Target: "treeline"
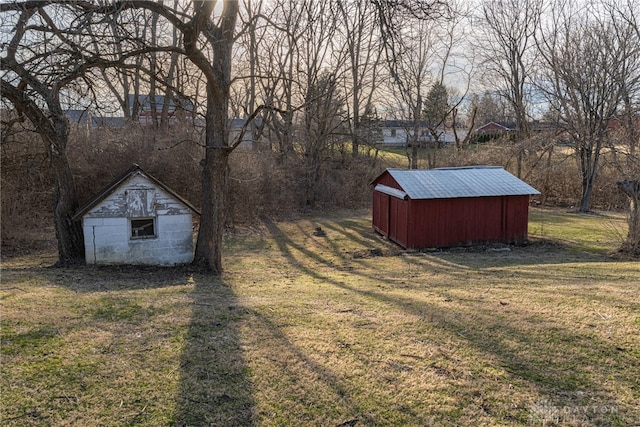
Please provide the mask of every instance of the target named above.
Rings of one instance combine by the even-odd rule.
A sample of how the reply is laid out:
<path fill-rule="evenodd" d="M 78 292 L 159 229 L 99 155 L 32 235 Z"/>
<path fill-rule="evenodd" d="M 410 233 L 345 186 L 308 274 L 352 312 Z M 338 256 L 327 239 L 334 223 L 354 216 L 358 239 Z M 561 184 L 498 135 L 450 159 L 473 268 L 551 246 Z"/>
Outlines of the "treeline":
<path fill-rule="evenodd" d="M 371 195 L 370 181 L 388 167 L 406 167 L 408 162 L 406 149 L 398 147 L 372 151 L 354 158 L 348 148 L 332 151 L 322 163 L 314 206 L 310 206 L 305 195 L 305 181 L 307 174 L 301 154 L 284 158 L 265 148 L 241 147 L 231 156 L 228 195 L 229 205 L 224 228 L 254 225 L 266 217 L 275 220 L 287 219 L 309 210 L 359 209 L 370 207 Z M 90 132 L 73 131 L 69 143 L 69 159 L 80 202 L 86 202 L 98 191 L 135 163 L 197 206 L 201 196 L 201 163 L 204 147 L 197 145 L 193 129 L 173 128 L 169 137 L 164 131 L 146 129 L 139 126 L 132 126 L 125 129 L 95 129 Z M 30 230 L 40 231 L 51 224 L 51 208 L 55 199 L 55 180 L 47 167 L 48 157 L 35 135 L 22 134 L 20 143 L 2 145 L 1 193 L 2 244 L 10 246 L 23 240 L 26 245 Z M 532 201 L 535 205 L 576 209 L 581 187 L 575 177 L 580 171 L 569 146 L 557 146 L 553 152 L 529 150 L 522 167 L 523 179 L 543 193 Z M 418 166 L 425 169 L 431 160 L 440 166 L 457 166 L 483 164 L 502 165 L 515 174 L 520 150 L 509 138 L 500 138 L 459 151 L 452 144 L 438 149 L 419 150 Z M 621 210 L 629 206 L 626 196 L 615 188 L 619 171 L 614 158 L 606 153 L 594 187 L 593 208 L 597 210 Z"/>
<path fill-rule="evenodd" d="M 227 219 L 239 216 L 237 195 L 262 187 L 256 194 L 255 206 L 328 207 L 339 197 L 358 203 L 365 179 L 378 167 L 376 145 L 381 119 L 397 119 L 406 124 L 407 167 L 434 167 L 464 162 L 474 133 L 456 132 L 451 154 L 432 152 L 420 163 L 426 139 L 438 145 L 447 130 L 474 129 L 480 120 L 511 120 L 514 128 L 505 159 L 520 178 L 540 176 L 531 170 L 546 170 L 541 186 L 551 188 L 560 181 L 551 172 L 552 159 L 561 154 L 574 159 L 563 171 L 575 171 L 570 188 L 578 211 L 589 212 L 599 191 L 600 174 L 611 181 L 638 177 L 638 146 L 640 135 L 640 36 L 638 1 L 602 0 L 595 2 L 484 0 L 477 3 L 431 0 L 360 0 L 334 1 L 297 0 L 194 2 L 178 1 L 75 2 L 43 0 L 0 3 L 2 55 L 0 65 L 3 107 L 3 155 L 24 149 L 4 146 L 32 140 L 19 134 L 23 130 L 37 132 L 46 161 L 37 164 L 39 173 L 53 181 L 55 226 L 61 262 L 82 257 L 82 235 L 78 224 L 69 219 L 81 201 L 83 178 L 122 157 L 163 173 L 176 169 L 200 180 L 195 187 L 203 213 L 195 260 L 216 272 L 221 271 L 221 241 Z M 129 123 L 126 133 L 102 138 L 93 129 L 78 151 L 66 110 L 80 110 L 97 117 L 121 116 Z M 541 140 L 532 125 L 534 118 L 548 123 L 555 133 Z M 257 151 L 240 151 L 243 134 L 263 148 Z M 245 125 L 236 135 L 231 133 L 229 118 L 243 118 Z M 499 114 L 488 113 L 489 100 L 504 107 Z M 198 161 L 181 165 L 182 150 Z M 73 158 L 76 153 L 86 153 L 85 165 Z M 149 127 L 138 131 L 141 115 Z M 156 143 L 169 138 L 170 150 Z"/>

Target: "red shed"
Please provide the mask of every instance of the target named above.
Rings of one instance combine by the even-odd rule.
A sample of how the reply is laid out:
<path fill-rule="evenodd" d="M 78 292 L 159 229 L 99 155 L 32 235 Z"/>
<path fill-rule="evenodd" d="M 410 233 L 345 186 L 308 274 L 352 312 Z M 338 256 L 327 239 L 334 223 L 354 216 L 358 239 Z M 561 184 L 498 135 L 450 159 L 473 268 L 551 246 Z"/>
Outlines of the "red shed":
<path fill-rule="evenodd" d="M 492 166 L 476 166 L 423 170 L 388 169 L 373 181 L 373 229 L 404 247 L 410 249 L 467 245 L 492 242 L 523 243 L 527 238 L 529 197 L 541 193 L 500 167 Z"/>

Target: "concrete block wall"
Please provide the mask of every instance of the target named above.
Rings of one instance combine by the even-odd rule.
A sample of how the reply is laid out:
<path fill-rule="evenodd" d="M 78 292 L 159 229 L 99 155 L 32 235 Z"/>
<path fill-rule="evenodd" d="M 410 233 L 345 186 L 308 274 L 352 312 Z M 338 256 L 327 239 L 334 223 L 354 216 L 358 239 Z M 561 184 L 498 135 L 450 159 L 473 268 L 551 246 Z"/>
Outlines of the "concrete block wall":
<path fill-rule="evenodd" d="M 172 265 L 192 262 L 193 256 L 192 219 L 191 213 L 176 215 L 161 215 L 156 218 L 156 237 L 150 238 L 130 239 L 129 218 L 100 218 L 84 217 L 83 224 L 85 236 L 85 252 L 87 264 L 131 264 Z"/>

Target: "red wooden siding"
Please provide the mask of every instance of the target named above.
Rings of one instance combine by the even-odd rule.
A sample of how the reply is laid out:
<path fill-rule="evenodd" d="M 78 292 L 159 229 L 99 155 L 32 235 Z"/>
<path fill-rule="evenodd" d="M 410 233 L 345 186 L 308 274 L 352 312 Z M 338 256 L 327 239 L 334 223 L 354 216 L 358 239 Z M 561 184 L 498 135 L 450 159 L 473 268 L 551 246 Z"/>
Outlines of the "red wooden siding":
<path fill-rule="evenodd" d="M 527 239 L 528 213 L 528 206 L 529 196 L 504 196 L 496 197 L 446 199 L 411 200 L 411 221 L 408 226 L 411 230 L 409 241 L 405 244 L 399 243 L 408 248 L 445 247 L 491 242 L 522 243 Z"/>
<path fill-rule="evenodd" d="M 373 228 L 377 231 L 407 248 L 409 232 L 408 233 L 409 202 L 405 200 L 401 199 L 376 191 L 373 196 Z"/>
<path fill-rule="evenodd" d="M 399 244 L 404 247 L 409 247 L 409 237 L 410 233 L 409 218 L 409 208 L 410 204 L 409 201 L 393 197 L 390 197 L 390 211 L 389 215 L 390 219 L 389 232 L 388 237 Z"/>
<path fill-rule="evenodd" d="M 375 230 L 386 236 L 390 235 L 389 234 L 389 200 L 392 196 L 379 192 L 375 191 L 373 195 L 373 226 Z"/>
<path fill-rule="evenodd" d="M 405 248 L 414 249 L 437 247 L 447 247 L 494 242 L 515 243 L 523 243 L 527 238 L 529 195 L 442 199 L 404 200 L 374 190 L 373 199 L 373 228 Z M 382 184 L 396 189 L 403 190 L 393 178 L 387 173 L 377 178 L 373 184 Z"/>
<path fill-rule="evenodd" d="M 380 184 L 384 185 L 401 190 L 403 189 L 400 186 L 395 180 L 389 173 L 385 173 L 380 176 L 374 181 L 374 184 Z"/>

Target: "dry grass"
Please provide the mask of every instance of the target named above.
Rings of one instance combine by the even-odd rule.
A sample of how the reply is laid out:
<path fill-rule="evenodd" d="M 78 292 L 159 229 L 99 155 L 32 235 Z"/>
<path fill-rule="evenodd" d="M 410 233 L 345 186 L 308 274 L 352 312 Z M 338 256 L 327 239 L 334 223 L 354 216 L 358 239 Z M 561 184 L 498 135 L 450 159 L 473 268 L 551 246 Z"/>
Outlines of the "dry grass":
<path fill-rule="evenodd" d="M 482 248 L 426 253 L 405 253 L 371 232 L 368 211 L 305 217 L 292 222 L 266 223 L 261 228 L 232 234 L 226 241 L 225 274 L 220 280 L 185 269 L 109 268 L 54 269 L 41 267 L 42 255 L 2 260 L 2 425 L 336 425 L 357 419 L 357 425 L 501 425 L 623 426 L 640 424 L 640 337 L 640 266 L 635 262 L 610 258 L 624 224 L 623 216 L 574 216 L 556 211 L 535 211 L 531 219 L 532 244 L 507 251 Z M 312 235 L 318 225 L 326 231 L 325 238 Z"/>

